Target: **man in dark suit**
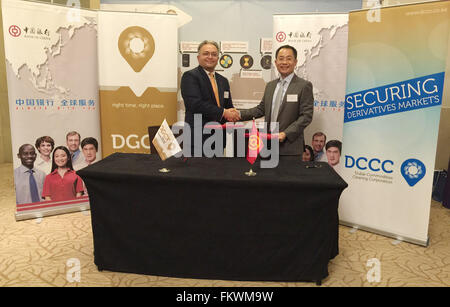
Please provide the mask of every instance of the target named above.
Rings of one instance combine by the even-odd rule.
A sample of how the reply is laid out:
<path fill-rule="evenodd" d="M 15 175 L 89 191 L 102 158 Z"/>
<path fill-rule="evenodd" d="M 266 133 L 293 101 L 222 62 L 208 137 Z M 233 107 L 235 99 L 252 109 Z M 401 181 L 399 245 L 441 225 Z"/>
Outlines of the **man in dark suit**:
<path fill-rule="evenodd" d="M 253 108 L 240 111 L 241 120 L 248 120 L 265 116 L 265 122 L 273 124 L 275 122 L 279 123 L 279 138 L 280 146 L 279 151 L 280 155 L 302 155 L 304 143 L 304 129 L 309 125 L 312 120 L 313 112 L 313 88 L 311 82 L 305 80 L 297 76 L 294 72 L 297 62 L 297 52 L 295 48 L 285 44 L 277 49 L 275 63 L 281 78 L 272 81 L 267 84 L 265 90 L 262 100 L 259 105 Z"/>
<path fill-rule="evenodd" d="M 198 153 L 200 144 L 203 148 L 204 141 L 212 135 L 207 134 L 203 134 L 203 127 L 209 122 L 218 122 L 222 124 L 228 121 L 236 121 L 238 118 L 238 113 L 233 107 L 229 84 L 226 78 L 215 72 L 215 68 L 218 62 L 219 56 L 219 48 L 217 43 L 212 41 L 203 41 L 198 48 L 198 60 L 199 66 L 191 70 L 184 73 L 181 80 L 181 94 L 183 98 L 185 106 L 185 125 L 189 125 L 191 133 L 190 143 L 191 154 Z M 223 150 L 225 146 L 225 136 L 224 138 L 220 149 L 223 156 Z M 201 120 L 198 119 L 199 115 L 201 115 Z M 183 142 L 188 141 L 184 138 Z M 226 131 L 223 131 L 224 137 Z M 195 146 L 197 148 L 194 153 Z"/>

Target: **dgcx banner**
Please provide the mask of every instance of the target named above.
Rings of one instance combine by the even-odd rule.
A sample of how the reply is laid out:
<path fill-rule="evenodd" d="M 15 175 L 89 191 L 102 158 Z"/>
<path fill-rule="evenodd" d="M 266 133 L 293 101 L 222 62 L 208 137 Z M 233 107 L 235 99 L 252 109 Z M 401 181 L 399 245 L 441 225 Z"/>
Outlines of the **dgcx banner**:
<path fill-rule="evenodd" d="M 422 245 L 428 245 L 428 228 L 433 175 L 438 133 L 449 32 L 450 1 L 435 2 L 351 12 L 349 16 L 349 28 L 347 85 L 345 103 L 342 163 L 342 176 L 350 186 L 341 195 L 339 216 L 343 223 Z"/>
<path fill-rule="evenodd" d="M 148 135 L 148 126 L 160 126 L 165 118 L 170 126 L 176 121 L 177 91 L 177 16 L 168 14 L 135 13 L 125 12 L 99 11 L 99 33 L 98 37 L 99 59 L 99 74 L 103 151 L 104 157 L 114 152 L 131 152 L 150 153 L 150 141 Z"/>

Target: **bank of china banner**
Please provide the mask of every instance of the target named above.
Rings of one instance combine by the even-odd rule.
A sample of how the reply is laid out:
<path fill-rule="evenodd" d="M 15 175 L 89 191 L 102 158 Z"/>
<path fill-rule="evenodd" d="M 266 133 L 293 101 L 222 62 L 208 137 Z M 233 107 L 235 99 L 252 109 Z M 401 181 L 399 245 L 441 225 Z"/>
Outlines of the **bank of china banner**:
<path fill-rule="evenodd" d="M 342 222 L 422 245 L 427 245 L 431 194 L 445 69 L 450 15 L 450 2 L 444 1 L 430 3 L 384 8 L 377 10 L 351 12 L 349 16 L 349 38 L 346 101 L 344 120 L 343 151 L 344 165 L 342 175 L 349 185 L 341 196 L 339 216 Z"/>
<path fill-rule="evenodd" d="M 325 14 L 310 14 L 274 15 L 273 34 L 273 55 L 280 46 L 288 44 L 296 48 L 298 55 L 298 62 L 296 70 L 297 75 L 312 82 L 314 97 L 314 113 L 312 122 L 305 130 L 305 144 L 311 146 L 314 133 L 321 132 L 326 136 L 326 141 L 323 145 L 330 141 L 335 140 L 342 142 L 342 138 L 347 60 L 348 14 L 341 14 L 327 13 Z M 328 159 L 325 154 L 326 150 L 324 146 L 321 161 L 328 161 L 338 172 L 341 166 L 340 155 Z"/>
<path fill-rule="evenodd" d="M 173 15 L 141 13 L 98 11 L 99 31 L 98 35 L 100 96 L 103 149 L 103 155 L 106 156 L 114 152 L 133 152 L 148 153 L 150 149 L 150 141 L 148 135 L 148 126 L 154 126 L 159 127 L 165 118 L 170 126 L 176 121 L 177 91 L 177 17 Z"/>
<path fill-rule="evenodd" d="M 53 154 L 67 154 L 61 146 L 76 154 L 72 164 L 75 169 L 83 167 L 87 164 L 86 159 L 92 162 L 101 157 L 100 147 L 97 151 L 91 149 L 87 158 L 81 148 L 81 141 L 87 138 L 93 143 L 101 143 L 99 119 L 97 67 L 97 29 L 96 12 L 38 3 L 24 1 L 2 0 L 2 7 L 9 109 L 11 125 L 14 177 L 17 205 L 15 219 L 19 220 L 88 209 L 89 200 L 82 181 L 74 172 L 66 172 L 62 180 L 58 172 L 58 166 L 62 169 L 68 165 L 68 159 L 61 158 L 56 166 L 55 172 L 52 171 Z M 70 136 L 70 145 L 67 136 L 71 132 L 76 132 L 75 136 Z"/>

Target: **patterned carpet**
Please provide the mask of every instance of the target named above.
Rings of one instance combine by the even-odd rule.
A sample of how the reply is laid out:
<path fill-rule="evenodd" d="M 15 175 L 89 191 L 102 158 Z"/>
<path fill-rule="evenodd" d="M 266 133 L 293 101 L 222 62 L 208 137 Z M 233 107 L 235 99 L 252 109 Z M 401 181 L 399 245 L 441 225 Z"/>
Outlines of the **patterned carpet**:
<path fill-rule="evenodd" d="M 141 286 L 174 287 L 293 287 L 316 286 L 312 283 L 252 282 L 186 279 L 118 273 L 104 271 L 100 273 L 93 262 L 93 248 L 91 224 L 89 212 L 67 214 L 45 218 L 39 223 L 35 220 L 16 222 L 14 217 L 15 201 L 12 164 L 0 164 L 0 287 L 34 286 L 47 287 L 53 286 L 62 287 L 92 287 L 115 286 L 126 287 Z M 431 217 L 429 230 L 430 244 L 427 248 L 403 242 L 399 243 L 389 238 L 362 231 L 354 231 L 350 228 L 340 225 L 340 254 L 329 263 L 329 276 L 323 282 L 322 286 L 341 287 L 406 286 L 410 287 L 423 286 L 432 286 L 439 287 L 450 286 L 450 211 L 433 201 L 431 205 Z M 379 281 L 370 281 L 374 275 L 369 274 L 373 267 L 367 261 L 373 258 L 379 259 L 380 268 Z M 72 258 L 77 259 L 81 269 L 79 275 L 73 274 Z"/>

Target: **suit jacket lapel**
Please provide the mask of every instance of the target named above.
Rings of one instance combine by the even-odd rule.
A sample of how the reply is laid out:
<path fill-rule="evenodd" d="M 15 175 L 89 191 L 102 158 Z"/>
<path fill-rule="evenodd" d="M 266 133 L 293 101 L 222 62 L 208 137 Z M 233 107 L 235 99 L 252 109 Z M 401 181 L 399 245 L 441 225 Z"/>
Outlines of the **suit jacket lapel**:
<path fill-rule="evenodd" d="M 272 105 L 274 93 L 278 80 L 273 80 L 266 86 L 270 87 L 268 89 L 268 96 L 266 101 L 265 110 L 265 118 L 266 122 L 268 122 L 272 121 L 271 117 L 272 109 Z"/>
<path fill-rule="evenodd" d="M 215 97 L 214 93 L 209 76 L 201 66 L 198 66 L 198 69 L 203 78 L 203 80 L 205 83 L 209 91 L 210 99 L 211 102 L 215 102 Z M 219 91 L 219 97 L 220 95 L 220 89 Z M 218 84 L 217 80 L 216 81 Z"/>

